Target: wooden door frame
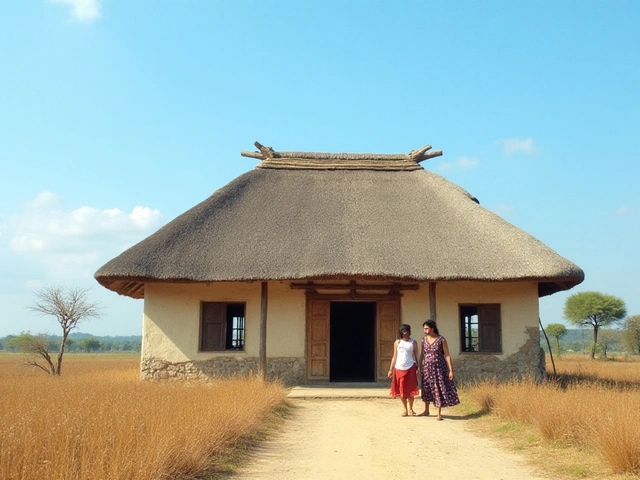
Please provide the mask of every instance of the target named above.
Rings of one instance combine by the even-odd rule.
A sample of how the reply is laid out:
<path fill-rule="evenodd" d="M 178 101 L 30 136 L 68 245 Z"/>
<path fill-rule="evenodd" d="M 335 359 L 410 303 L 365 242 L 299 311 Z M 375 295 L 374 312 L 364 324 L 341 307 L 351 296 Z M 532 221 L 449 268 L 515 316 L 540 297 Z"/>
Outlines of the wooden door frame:
<path fill-rule="evenodd" d="M 327 320 L 326 343 L 326 359 L 327 363 L 326 370 L 326 375 L 318 378 L 312 378 L 312 360 L 310 356 L 312 349 L 312 301 L 323 301 L 329 303 L 329 311 L 331 302 L 376 303 L 376 316 L 374 319 L 375 343 L 374 358 L 374 381 L 379 381 L 382 377 L 382 373 L 386 373 L 386 369 L 382 372 L 380 371 L 380 349 L 379 345 L 380 341 L 379 322 L 378 318 L 380 302 L 396 302 L 398 311 L 396 328 L 400 327 L 401 319 L 401 295 L 397 292 L 386 294 L 367 294 L 351 295 L 347 296 L 338 294 L 329 294 L 307 293 L 306 298 L 305 344 L 306 378 L 307 382 L 328 382 L 330 377 L 330 340 L 330 314 Z"/>
<path fill-rule="evenodd" d="M 312 302 L 316 300 L 329 302 L 329 310 L 331 301 L 350 302 L 376 302 L 375 333 L 376 337 L 375 360 L 375 380 L 379 381 L 387 376 L 380 369 L 380 348 L 379 315 L 381 302 L 392 301 L 397 303 L 397 329 L 400 325 L 402 317 L 401 308 L 401 290 L 419 290 L 419 284 L 380 280 L 338 280 L 327 278 L 328 279 L 310 280 L 299 283 L 294 282 L 290 283 L 290 288 L 305 290 L 306 300 L 305 317 L 305 346 L 306 382 L 323 381 L 329 381 L 330 375 L 329 369 L 330 349 L 330 313 L 327 319 L 327 326 L 324 333 L 325 340 L 315 341 L 312 346 Z M 327 364 L 321 368 L 323 375 L 318 375 L 316 379 L 311 379 L 312 361 L 312 348 L 320 346 L 315 350 L 323 353 L 318 357 L 326 359 Z"/>

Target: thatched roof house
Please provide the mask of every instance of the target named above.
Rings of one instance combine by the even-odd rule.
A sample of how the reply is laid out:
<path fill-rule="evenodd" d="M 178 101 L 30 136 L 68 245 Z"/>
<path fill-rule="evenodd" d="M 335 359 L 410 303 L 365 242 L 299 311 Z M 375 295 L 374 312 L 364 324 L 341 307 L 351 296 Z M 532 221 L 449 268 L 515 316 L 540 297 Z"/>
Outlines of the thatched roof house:
<path fill-rule="evenodd" d="M 347 292 L 371 290 L 365 283 L 384 284 L 387 296 L 393 291 L 426 288 L 424 319 L 437 315 L 435 285 L 512 285 L 520 283 L 533 286 L 536 298 L 571 288 L 583 281 L 584 273 L 581 269 L 533 237 L 481 206 L 474 197 L 458 186 L 423 168 L 419 162 L 441 154 L 427 148 L 404 155 L 353 154 L 325 154 L 301 152 L 276 152 L 257 143 L 261 151 L 242 154 L 262 160 L 256 168 L 240 176 L 203 201 L 100 268 L 94 275 L 100 284 L 120 294 L 145 299 L 145 323 L 152 321 L 147 314 L 147 289 L 170 285 L 184 289 L 192 285 L 209 285 L 213 291 L 196 293 L 202 303 L 215 298 L 215 285 L 234 283 L 246 285 L 258 282 L 288 282 L 290 289 L 304 290 L 308 298 L 318 292 L 317 284 L 332 282 L 334 294 L 341 288 Z M 453 319 L 449 333 L 461 338 L 466 334 L 455 329 L 458 319 Z M 303 350 L 310 347 L 308 330 L 299 340 Z M 297 321 L 308 324 L 310 316 L 303 311 Z M 309 372 L 308 353 L 299 356 Z M 196 323 L 202 324 L 202 307 L 198 307 Z M 529 326 L 537 326 L 537 318 L 531 317 Z M 247 305 L 251 300 L 245 294 L 241 300 Z M 192 361 L 195 355 L 188 355 L 182 359 Z M 247 316 L 247 326 L 256 320 Z"/>

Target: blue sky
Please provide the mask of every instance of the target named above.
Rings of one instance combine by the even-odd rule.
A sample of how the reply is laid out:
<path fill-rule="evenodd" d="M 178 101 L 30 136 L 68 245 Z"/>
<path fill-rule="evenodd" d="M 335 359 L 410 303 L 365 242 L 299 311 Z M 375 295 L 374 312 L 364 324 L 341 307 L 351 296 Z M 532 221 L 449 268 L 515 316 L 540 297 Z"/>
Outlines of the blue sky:
<path fill-rule="evenodd" d="M 256 165 L 255 160 L 239 156 L 257 141 L 283 151 L 406 153 L 430 143 L 445 154 L 422 165 L 463 187 L 492 210 L 582 267 L 587 279 L 574 289 L 540 299 L 542 323 L 562 322 L 564 301 L 571 294 L 592 289 L 623 298 L 630 314 L 640 314 L 640 192 L 640 3 L 635 1 L 351 1 L 33 0 L 0 3 L 0 164 L 0 336 L 25 331 L 58 333 L 57 323 L 27 311 L 35 290 L 48 285 L 81 286 L 103 305 L 103 318 L 83 323 L 79 330 L 101 335 L 141 334 L 142 301 L 120 296 L 99 286 L 92 275 L 101 265 Z"/>

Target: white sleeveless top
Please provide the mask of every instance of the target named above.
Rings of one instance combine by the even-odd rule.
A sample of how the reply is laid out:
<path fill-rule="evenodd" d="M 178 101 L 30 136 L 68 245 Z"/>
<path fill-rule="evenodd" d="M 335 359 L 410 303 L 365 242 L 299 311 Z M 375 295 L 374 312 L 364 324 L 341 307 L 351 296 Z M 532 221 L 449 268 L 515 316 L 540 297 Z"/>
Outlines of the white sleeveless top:
<path fill-rule="evenodd" d="M 407 341 L 400 339 L 398 344 L 396 361 L 395 365 L 395 369 L 400 370 L 407 370 L 411 368 L 415 363 L 413 356 L 413 352 L 417 345 L 415 340 Z"/>

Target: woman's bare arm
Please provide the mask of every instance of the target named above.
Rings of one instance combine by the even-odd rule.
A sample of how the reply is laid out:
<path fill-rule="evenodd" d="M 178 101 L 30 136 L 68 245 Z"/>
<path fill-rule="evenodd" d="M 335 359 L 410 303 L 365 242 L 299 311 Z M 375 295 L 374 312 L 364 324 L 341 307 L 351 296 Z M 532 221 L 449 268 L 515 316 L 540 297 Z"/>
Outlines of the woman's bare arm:
<path fill-rule="evenodd" d="M 397 339 L 394 343 L 394 351 L 389 370 L 388 375 L 389 378 L 393 377 L 392 376 L 393 370 L 397 357 L 397 350 L 399 342 Z"/>
<path fill-rule="evenodd" d="M 452 380 L 454 379 L 454 375 L 453 370 L 452 363 L 448 346 L 446 339 L 443 336 L 442 348 L 443 346 L 443 351 L 446 362 L 449 369 L 449 379 Z"/>

